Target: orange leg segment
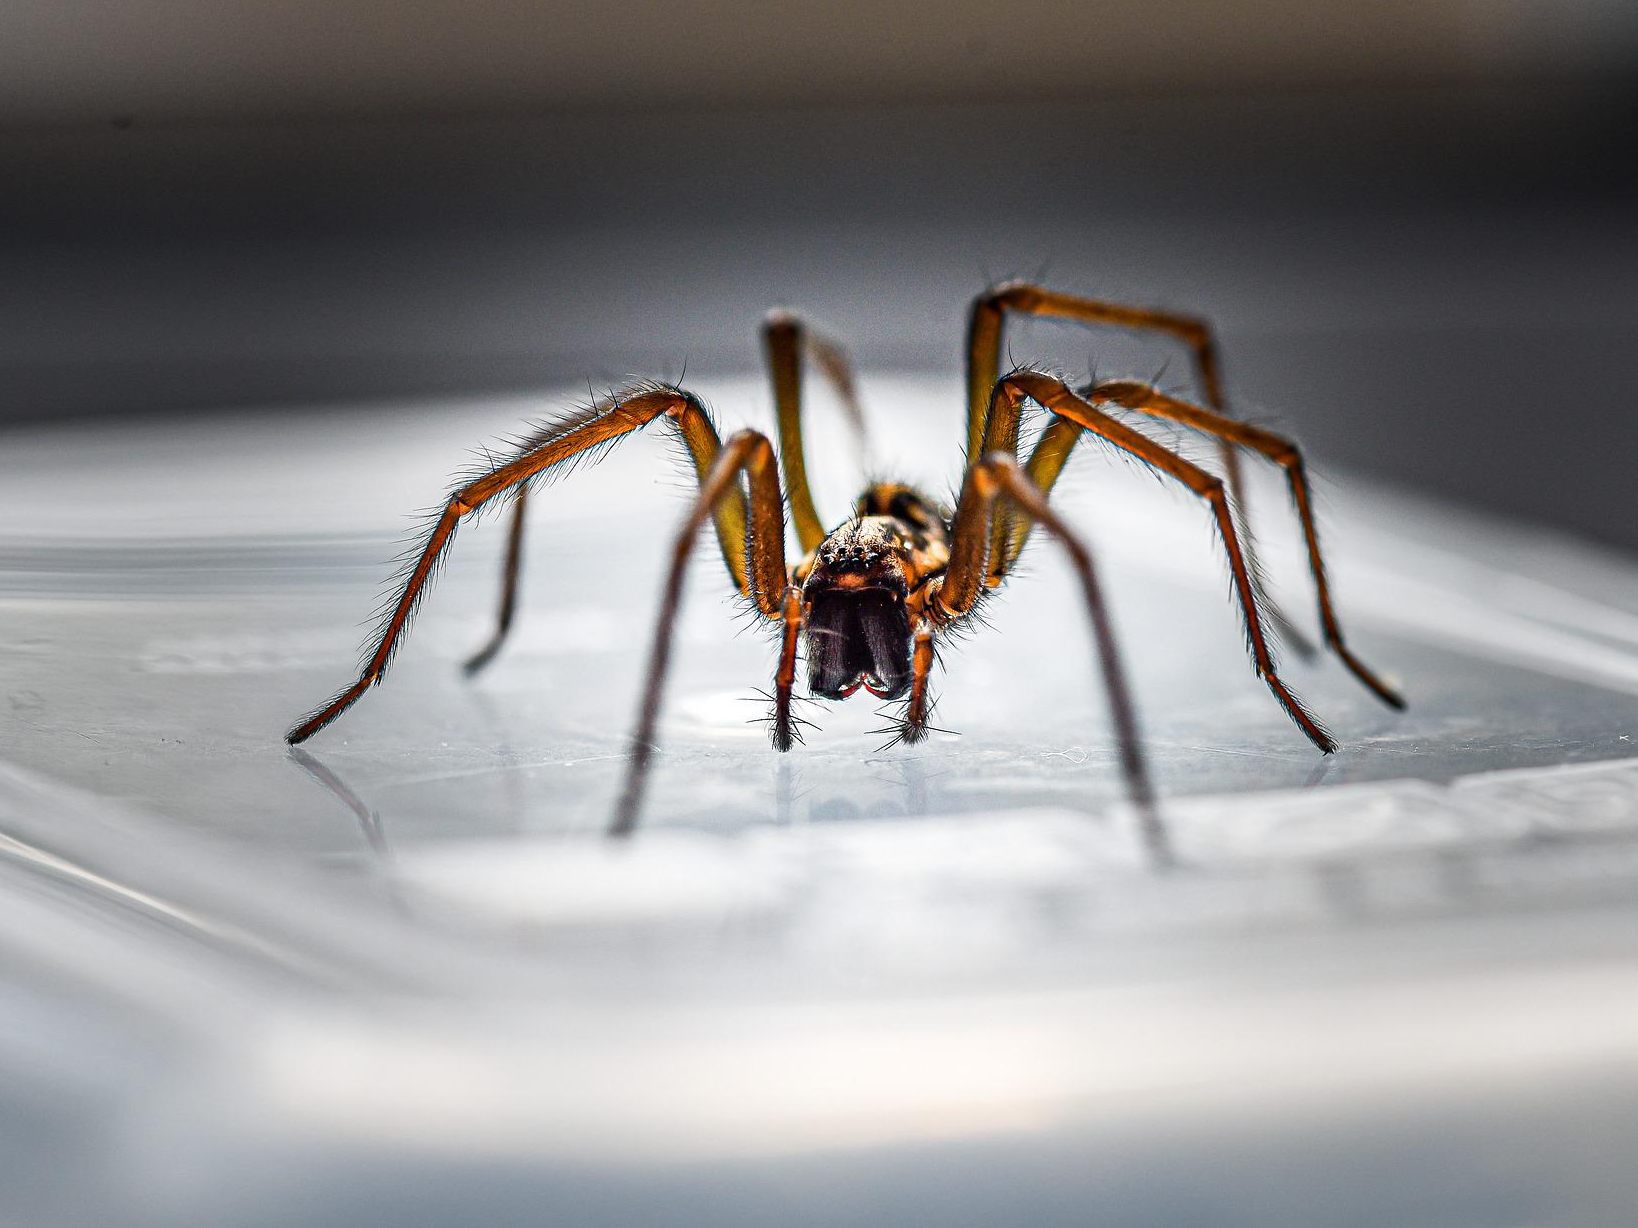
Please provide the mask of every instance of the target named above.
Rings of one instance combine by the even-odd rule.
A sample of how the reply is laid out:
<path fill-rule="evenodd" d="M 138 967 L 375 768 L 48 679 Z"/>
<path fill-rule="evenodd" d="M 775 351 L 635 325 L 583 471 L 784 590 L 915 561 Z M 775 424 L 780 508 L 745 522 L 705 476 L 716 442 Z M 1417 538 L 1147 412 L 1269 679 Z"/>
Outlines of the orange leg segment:
<path fill-rule="evenodd" d="M 546 428 L 524 444 L 517 456 L 457 488 L 449 497 L 403 581 L 401 589 L 372 641 L 358 679 L 290 730 L 285 739 L 292 744 L 303 742 L 340 716 L 384 676 L 411 620 L 461 521 L 498 497 L 584 454 L 611 443 L 663 416 L 674 423 L 702 474 L 713 466 L 721 443 L 700 401 L 677 388 L 651 387 L 606 400 Z M 737 588 L 759 601 L 777 602 L 784 575 L 766 599 L 768 577 L 748 574 L 746 506 L 743 491 L 736 487 L 714 502 L 712 510 L 725 562 Z"/>
<path fill-rule="evenodd" d="M 514 616 L 521 569 L 523 540 L 529 487 L 525 484 L 515 488 L 512 505 L 506 554 L 503 569 L 502 597 L 496 627 L 489 641 L 463 664 L 463 670 L 469 677 L 481 671 L 498 653 L 509 633 Z"/>
<path fill-rule="evenodd" d="M 944 575 L 932 581 L 925 607 L 935 623 L 949 624 L 969 615 L 984 592 L 989 527 L 999 496 L 1005 495 L 1046 528 L 1064 547 L 1079 578 L 1093 632 L 1128 792 L 1148 829 L 1158 824 L 1154 792 L 1143 751 L 1133 703 L 1116 645 L 1112 624 L 1096 578 L 1089 549 L 1048 504 L 1046 497 L 1008 452 L 995 451 L 967 470 L 954 522 L 950 564 Z M 931 636 L 927 637 L 927 665 L 931 665 Z M 918 657 L 923 641 L 917 638 Z"/>
<path fill-rule="evenodd" d="M 1285 472 L 1300 526 L 1315 587 L 1319 618 L 1327 644 L 1359 681 L 1390 707 L 1403 710 L 1405 702 L 1401 694 L 1372 671 L 1346 646 L 1332 600 L 1314 518 L 1305 463 L 1297 445 L 1282 436 L 1167 395 L 1143 383 L 1126 379 L 1101 382 L 1086 393 L 1092 404 L 1109 403 L 1176 422 L 1263 455 Z"/>
<path fill-rule="evenodd" d="M 999 375 L 1007 313 L 1170 336 L 1188 347 L 1203 400 L 1215 411 L 1227 416 L 1217 343 L 1209 323 L 1195 316 L 1098 300 L 1059 292 L 1025 282 L 1007 282 L 993 288 L 974 300 L 969 319 L 968 348 L 968 457 L 977 456 L 982 440 L 991 391 Z M 1249 525 L 1249 506 L 1238 453 L 1232 442 L 1218 437 L 1223 471 L 1253 584 L 1258 584 L 1258 571 Z M 1289 644 L 1305 657 L 1314 653 L 1310 642 L 1265 594 L 1258 592 L 1269 617 Z M 1040 480 L 1051 456 L 1050 449 L 1039 467 L 1033 463 L 1027 469 L 1045 491 L 1051 484 Z M 1074 443 L 1070 442 L 1057 462 L 1059 469 Z M 1009 535 L 1017 536 L 1017 528 L 1009 528 Z"/>
<path fill-rule="evenodd" d="M 633 734 L 625 781 L 608 831 L 611 836 L 628 836 L 637 825 L 655 743 L 655 736 L 675 626 L 681 606 L 685 573 L 699 531 L 719 501 L 738 492 L 741 472 L 749 478 L 751 521 L 749 548 L 754 579 L 753 594 L 759 610 L 767 617 L 783 620 L 787 645 L 795 647 L 791 610 L 795 600 L 797 625 L 800 619 L 799 595 L 790 583 L 784 559 L 783 501 L 772 444 L 760 432 L 740 430 L 727 443 L 703 481 L 696 502 L 676 534 L 646 672 L 645 685 Z M 785 688 L 785 742 L 789 745 L 789 688 Z M 789 675 L 794 681 L 794 652 Z"/>
<path fill-rule="evenodd" d="M 812 362 L 831 384 L 859 441 L 861 455 L 865 452 L 866 430 L 850 364 L 842 346 L 820 334 L 795 314 L 777 310 L 766 318 L 761 335 L 775 402 L 781 464 L 797 537 L 804 555 L 817 547 L 827 533 L 816 510 L 808 479 L 802 428 L 803 359 Z"/>
<path fill-rule="evenodd" d="M 1272 649 L 1262 625 L 1255 586 L 1237 534 L 1223 482 L 1138 431 L 1083 400 L 1060 379 L 1035 371 L 1015 371 L 997 382 L 988 414 L 984 444 L 986 458 L 995 455 L 1014 456 L 1023 401 L 1033 400 L 1061 418 L 1070 420 L 1184 485 L 1208 504 L 1229 562 L 1255 669 L 1291 719 L 1321 752 L 1332 753 L 1335 741 L 1277 676 Z M 997 582 L 991 565 L 981 576 L 964 578 L 964 583 L 975 587 Z M 985 556 L 1004 548 L 1004 539 L 993 532 L 984 544 Z M 951 568 L 953 584 L 958 551 L 953 543 Z M 1025 514 L 1034 517 L 1034 511 L 1026 501 L 1018 501 Z M 961 517 L 958 511 L 956 532 L 961 533 Z"/>

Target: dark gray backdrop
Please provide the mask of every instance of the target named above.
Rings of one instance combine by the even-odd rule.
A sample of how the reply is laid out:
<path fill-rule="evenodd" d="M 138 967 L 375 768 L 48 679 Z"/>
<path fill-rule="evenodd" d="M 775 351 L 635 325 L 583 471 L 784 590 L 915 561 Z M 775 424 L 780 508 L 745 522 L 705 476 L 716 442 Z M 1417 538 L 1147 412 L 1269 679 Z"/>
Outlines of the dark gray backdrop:
<path fill-rule="evenodd" d="M 756 318 L 775 303 L 812 310 L 848 340 L 865 368 L 956 370 L 965 301 L 991 276 L 1040 273 L 1065 288 L 1209 312 L 1223 332 L 1230 388 L 1241 411 L 1294 430 L 1319 460 L 1638 547 L 1626 476 L 1638 444 L 1638 184 L 1629 150 L 1635 95 L 1619 73 L 1583 79 L 1159 94 L 1054 102 L 698 107 L 408 118 L 126 122 L 21 125 L 0 134 L 0 417 L 16 423 L 58 416 L 224 412 L 238 406 L 337 402 L 426 393 L 550 388 L 587 379 L 754 367 Z M 1166 354 L 1039 325 L 1018 334 L 1015 357 L 1153 374 Z"/>

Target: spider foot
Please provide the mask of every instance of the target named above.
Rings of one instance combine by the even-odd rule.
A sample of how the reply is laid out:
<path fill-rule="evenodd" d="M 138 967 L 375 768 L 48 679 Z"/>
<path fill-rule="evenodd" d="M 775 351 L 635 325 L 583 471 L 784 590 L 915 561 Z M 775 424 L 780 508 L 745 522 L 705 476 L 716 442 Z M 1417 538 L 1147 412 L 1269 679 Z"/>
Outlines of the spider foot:
<path fill-rule="evenodd" d="M 1404 710 L 1408 704 L 1401 693 L 1382 679 L 1339 641 L 1334 641 L 1331 646 L 1339 658 L 1353 675 L 1385 704 L 1396 710 Z"/>
<path fill-rule="evenodd" d="M 503 641 L 503 636 L 497 635 L 486 645 L 462 664 L 462 673 L 468 678 L 472 678 L 485 668 L 497 655 Z"/>
<path fill-rule="evenodd" d="M 871 735 L 888 735 L 886 740 L 875 749 L 880 753 L 901 745 L 916 745 L 925 741 L 930 732 L 946 733 L 956 737 L 956 732 L 930 724 L 925 718 L 917 720 L 902 717 L 892 723 L 867 731 Z"/>
<path fill-rule="evenodd" d="M 769 729 L 771 744 L 776 751 L 787 752 L 797 745 L 805 745 L 804 729 L 819 729 L 815 722 L 797 714 L 792 710 L 797 702 L 814 702 L 804 697 L 792 695 L 786 697 L 788 706 L 782 710 L 779 698 L 771 693 L 758 688 L 753 696 L 744 697 L 746 702 L 771 704 L 770 710 L 764 715 L 751 718 L 745 723 L 766 725 Z"/>
<path fill-rule="evenodd" d="M 1264 673 L 1263 679 L 1287 714 L 1322 754 L 1330 755 L 1336 751 L 1337 744 L 1326 728 L 1312 715 L 1298 698 L 1273 673 Z"/>

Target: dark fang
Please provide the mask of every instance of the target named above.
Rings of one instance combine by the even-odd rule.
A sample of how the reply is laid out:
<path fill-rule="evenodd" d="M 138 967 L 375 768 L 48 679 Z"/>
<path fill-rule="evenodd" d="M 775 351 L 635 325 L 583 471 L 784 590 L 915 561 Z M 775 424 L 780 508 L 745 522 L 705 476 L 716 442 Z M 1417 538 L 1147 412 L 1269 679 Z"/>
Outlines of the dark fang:
<path fill-rule="evenodd" d="M 843 700 L 863 687 L 878 698 L 892 699 L 904 694 L 911 682 L 911 650 L 909 620 L 905 605 L 896 593 L 880 589 L 822 591 L 814 594 L 808 611 L 807 652 L 810 691 L 817 697 Z"/>

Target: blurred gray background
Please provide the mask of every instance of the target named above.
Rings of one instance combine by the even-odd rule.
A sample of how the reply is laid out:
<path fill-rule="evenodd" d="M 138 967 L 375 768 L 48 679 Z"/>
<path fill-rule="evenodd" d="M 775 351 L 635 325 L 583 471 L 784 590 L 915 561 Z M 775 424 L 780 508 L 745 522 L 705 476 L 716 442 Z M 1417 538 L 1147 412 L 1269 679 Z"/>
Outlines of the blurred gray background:
<path fill-rule="evenodd" d="M 1297 433 L 1320 462 L 1637 547 L 1625 466 L 1638 449 L 1638 178 L 1630 151 L 1638 93 L 1638 8 L 1611 0 L 1224 5 L 1195 0 L 917 4 L 628 3 L 617 8 L 436 0 L 282 4 L 15 0 L 0 11 L 0 421 L 217 413 L 273 405 L 322 407 L 432 393 L 541 390 L 638 374 L 753 370 L 758 316 L 776 303 L 814 312 L 872 369 L 956 371 L 965 303 L 989 279 L 1021 274 L 1087 293 L 1208 312 L 1220 325 L 1236 408 Z M 1154 375 L 1167 354 L 1042 324 L 1017 332 L 1014 357 Z M 960 407 L 953 405 L 942 455 L 955 449 Z"/>

